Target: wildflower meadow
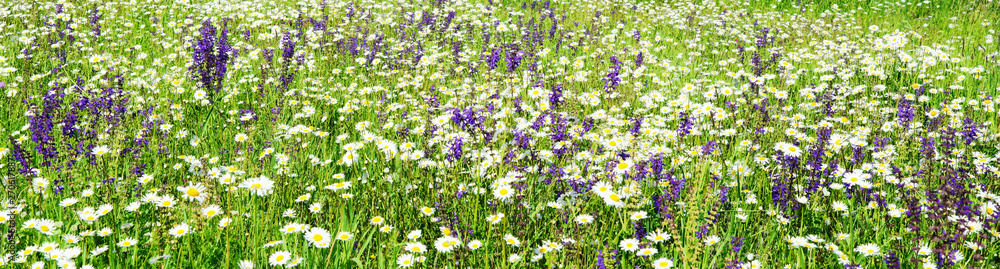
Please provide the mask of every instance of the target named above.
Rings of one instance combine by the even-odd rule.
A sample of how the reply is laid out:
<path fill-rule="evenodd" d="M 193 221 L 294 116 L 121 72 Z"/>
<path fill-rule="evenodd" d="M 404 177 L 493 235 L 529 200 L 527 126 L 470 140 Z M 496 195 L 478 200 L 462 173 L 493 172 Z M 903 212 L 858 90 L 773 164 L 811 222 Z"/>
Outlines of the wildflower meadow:
<path fill-rule="evenodd" d="M 0 268 L 546 268 L 729 268 L 1000 268 L 1000 131 L 996 100 L 1000 94 L 1000 3 L 993 0 L 674 0 L 256 0 L 4 1 L 0 1 L 0 175 Z"/>

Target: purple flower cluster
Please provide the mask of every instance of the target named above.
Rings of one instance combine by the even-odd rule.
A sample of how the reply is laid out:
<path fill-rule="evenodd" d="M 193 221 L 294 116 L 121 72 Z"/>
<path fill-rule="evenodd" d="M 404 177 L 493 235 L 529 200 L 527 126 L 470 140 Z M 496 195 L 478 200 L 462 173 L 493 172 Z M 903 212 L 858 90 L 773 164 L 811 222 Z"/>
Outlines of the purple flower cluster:
<path fill-rule="evenodd" d="M 213 96 L 217 94 L 222 89 L 222 85 L 228 70 L 228 66 L 236 56 L 237 51 L 230 46 L 228 39 L 228 31 L 227 22 L 223 21 L 221 33 L 217 38 L 216 33 L 217 30 L 210 20 L 204 20 L 200 31 L 201 35 L 192 48 L 192 57 L 193 63 L 189 69 L 192 73 L 193 78 L 199 81 L 199 86 L 209 94 L 209 100 L 213 100 Z"/>
<path fill-rule="evenodd" d="M 611 65 L 612 65 L 611 70 L 605 77 L 600 80 L 605 81 L 605 85 L 604 88 L 607 93 L 609 93 L 616 89 L 618 85 L 621 80 L 620 76 L 619 78 L 621 67 L 621 62 L 614 56 L 610 56 L 609 60 Z"/>

